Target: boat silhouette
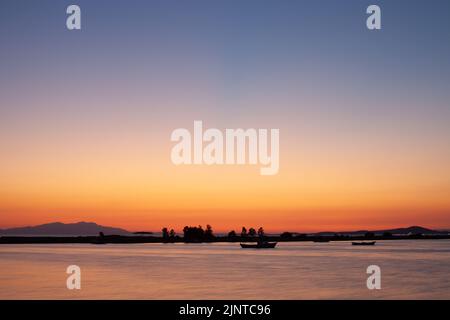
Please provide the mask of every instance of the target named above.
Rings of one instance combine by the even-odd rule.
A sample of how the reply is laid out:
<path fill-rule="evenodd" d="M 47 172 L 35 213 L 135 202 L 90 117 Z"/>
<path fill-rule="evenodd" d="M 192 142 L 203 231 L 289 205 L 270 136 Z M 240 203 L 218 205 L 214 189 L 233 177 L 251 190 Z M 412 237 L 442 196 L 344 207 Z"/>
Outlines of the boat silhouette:
<path fill-rule="evenodd" d="M 375 245 L 376 241 L 364 242 L 365 241 L 361 242 L 352 242 L 352 245 L 366 246 L 369 245 Z"/>
<path fill-rule="evenodd" d="M 259 243 L 252 244 L 244 243 L 240 243 L 241 248 L 253 248 L 257 249 L 270 248 L 275 248 L 277 242 L 257 242 Z"/>

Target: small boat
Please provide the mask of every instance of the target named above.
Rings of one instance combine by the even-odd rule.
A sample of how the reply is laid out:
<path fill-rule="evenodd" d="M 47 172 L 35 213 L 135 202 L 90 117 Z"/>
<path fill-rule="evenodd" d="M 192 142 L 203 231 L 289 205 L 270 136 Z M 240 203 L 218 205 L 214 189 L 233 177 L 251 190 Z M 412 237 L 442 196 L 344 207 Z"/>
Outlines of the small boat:
<path fill-rule="evenodd" d="M 268 248 L 275 248 L 277 242 L 257 242 L 259 243 L 252 244 L 240 243 L 241 248 L 253 248 L 257 249 Z"/>
<path fill-rule="evenodd" d="M 371 245 L 375 245 L 376 241 L 364 242 L 365 241 L 361 242 L 352 242 L 352 245 L 366 246 Z"/>

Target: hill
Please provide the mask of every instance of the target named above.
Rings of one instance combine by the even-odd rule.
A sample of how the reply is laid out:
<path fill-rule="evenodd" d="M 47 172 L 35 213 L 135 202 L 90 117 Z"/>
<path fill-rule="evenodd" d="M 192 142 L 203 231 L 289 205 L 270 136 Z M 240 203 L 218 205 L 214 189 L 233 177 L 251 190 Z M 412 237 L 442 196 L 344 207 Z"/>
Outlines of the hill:
<path fill-rule="evenodd" d="M 54 235 L 60 236 L 64 235 L 77 236 L 98 235 L 101 231 L 106 235 L 130 235 L 130 232 L 120 228 L 116 228 L 98 225 L 99 224 L 88 222 L 82 222 L 65 224 L 58 222 L 53 223 L 43 224 L 42 225 L 13 228 L 0 230 L 0 235 Z"/>
<path fill-rule="evenodd" d="M 330 236 L 335 234 L 348 235 L 363 235 L 368 232 L 371 232 L 377 235 L 381 235 L 386 232 L 397 235 L 420 234 L 429 235 L 442 234 L 442 231 L 438 231 L 426 228 L 419 226 L 412 226 L 404 228 L 387 229 L 379 230 L 364 230 L 354 231 L 332 232 L 331 231 L 325 232 L 321 232 L 314 234 L 320 236 Z"/>

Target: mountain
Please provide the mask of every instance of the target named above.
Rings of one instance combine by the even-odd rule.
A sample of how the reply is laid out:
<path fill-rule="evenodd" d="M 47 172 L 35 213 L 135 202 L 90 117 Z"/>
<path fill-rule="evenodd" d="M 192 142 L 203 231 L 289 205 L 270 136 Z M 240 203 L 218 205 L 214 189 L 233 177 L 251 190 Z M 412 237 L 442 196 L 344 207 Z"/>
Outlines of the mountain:
<path fill-rule="evenodd" d="M 317 235 L 322 236 L 338 234 L 345 235 L 363 235 L 368 232 L 371 232 L 377 235 L 380 235 L 386 232 L 396 235 L 420 234 L 442 234 L 442 231 L 438 231 L 426 228 L 419 226 L 409 226 L 411 227 L 403 228 L 388 229 L 380 230 L 363 230 L 355 231 L 333 232 L 321 232 L 314 234 Z"/>
<path fill-rule="evenodd" d="M 411 227 L 404 228 L 390 229 L 386 230 L 382 230 L 372 231 L 376 234 L 381 234 L 385 232 L 389 232 L 393 234 L 438 234 L 442 232 L 426 228 L 419 226 L 409 226 Z"/>
<path fill-rule="evenodd" d="M 128 235 L 131 233 L 123 229 L 103 226 L 94 223 L 86 222 L 71 223 L 67 224 L 57 222 L 55 223 L 51 223 L 34 226 L 23 227 L 6 229 L 0 230 L 0 235 L 56 235 L 61 236 L 65 235 L 70 236 L 74 236 L 97 235 L 102 232 L 106 235 Z"/>

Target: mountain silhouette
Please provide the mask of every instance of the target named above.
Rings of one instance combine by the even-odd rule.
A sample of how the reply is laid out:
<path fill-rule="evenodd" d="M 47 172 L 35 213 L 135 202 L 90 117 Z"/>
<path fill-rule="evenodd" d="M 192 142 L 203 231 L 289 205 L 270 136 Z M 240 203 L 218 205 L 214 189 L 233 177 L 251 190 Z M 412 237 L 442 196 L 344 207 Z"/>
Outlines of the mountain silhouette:
<path fill-rule="evenodd" d="M 120 228 L 116 228 L 98 225 L 98 224 L 90 222 L 82 222 L 65 224 L 58 222 L 53 223 L 43 224 L 42 225 L 13 228 L 0 230 L 0 235 L 59 235 L 82 236 L 97 235 L 101 232 L 106 235 L 131 235 L 128 231 Z"/>

